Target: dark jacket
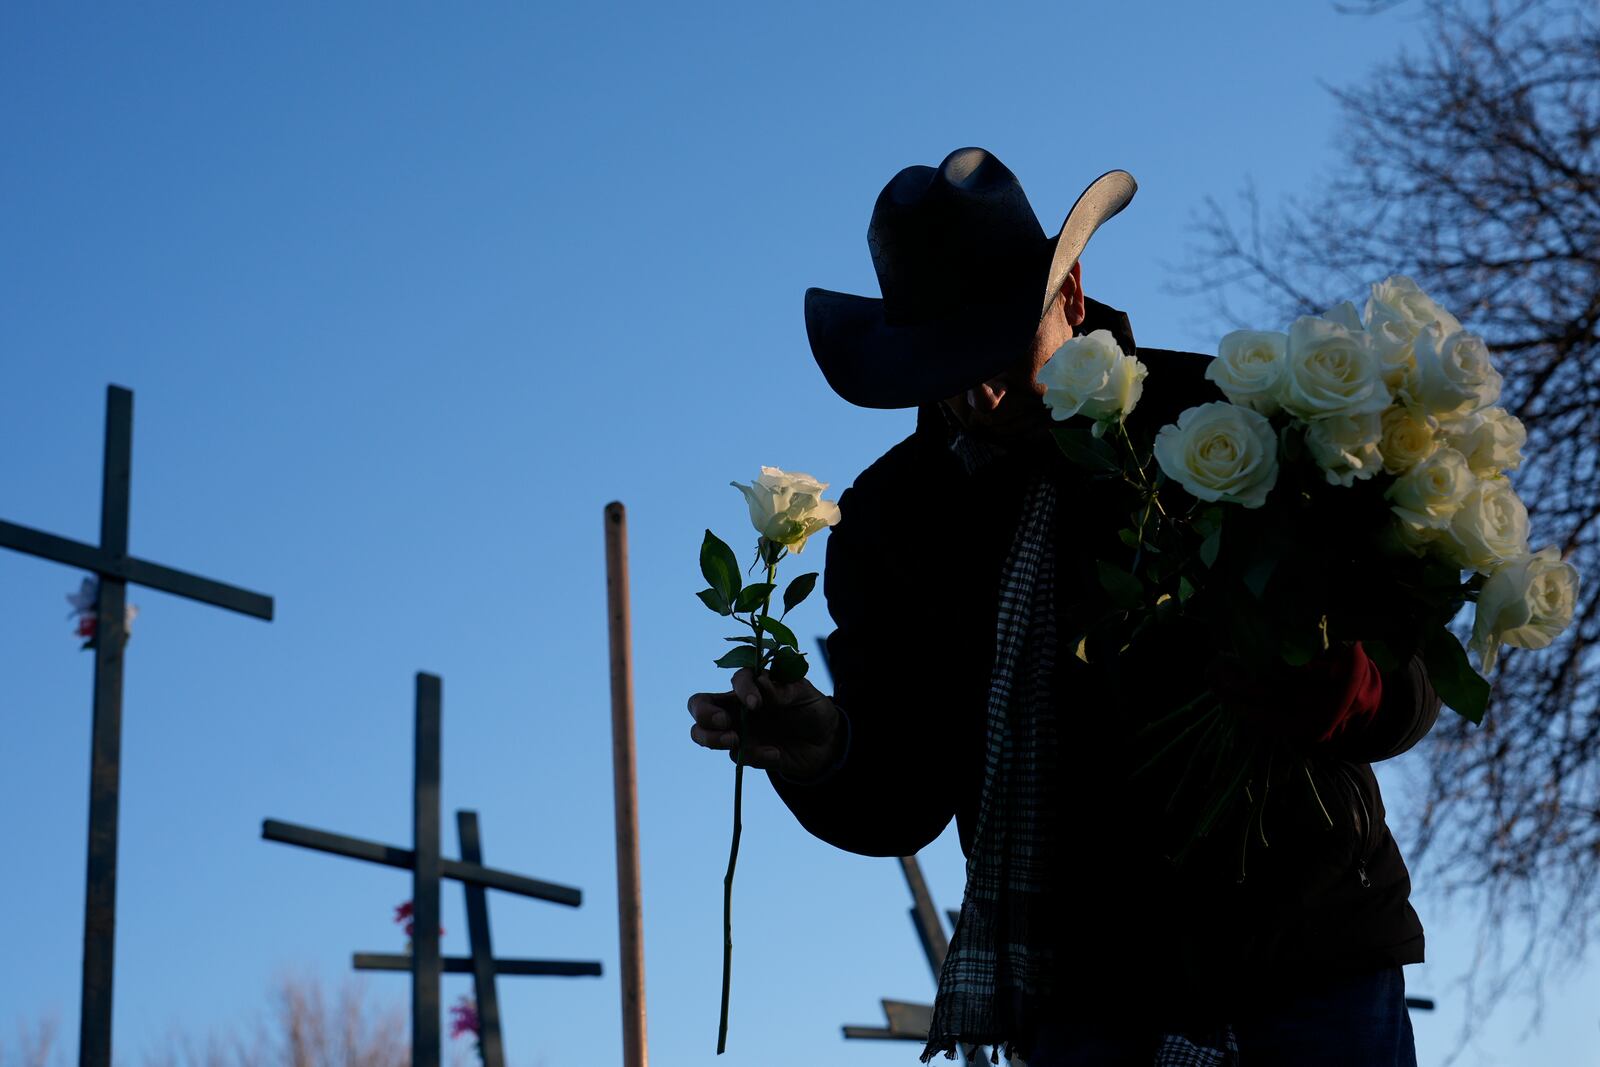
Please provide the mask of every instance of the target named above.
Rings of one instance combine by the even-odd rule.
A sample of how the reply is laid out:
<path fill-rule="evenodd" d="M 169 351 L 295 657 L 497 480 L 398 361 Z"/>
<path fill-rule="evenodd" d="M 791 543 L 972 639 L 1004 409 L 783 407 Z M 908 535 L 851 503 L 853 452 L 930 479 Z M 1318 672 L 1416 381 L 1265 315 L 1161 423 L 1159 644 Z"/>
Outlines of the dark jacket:
<path fill-rule="evenodd" d="M 1423 960 L 1423 932 L 1409 901 L 1410 878 L 1389 829 L 1370 763 L 1403 753 L 1430 730 L 1440 705 L 1418 661 L 1385 676 L 1383 707 L 1364 727 L 1306 751 L 1305 772 L 1317 786 L 1273 794 L 1261 831 L 1270 844 L 1262 849 L 1242 823 L 1224 825 L 1195 857 L 1179 867 L 1164 857 L 1156 831 L 1162 786 L 1148 777 L 1134 779 L 1135 730 L 1205 681 L 1203 664 L 1185 646 L 1109 682 L 1063 649 L 1059 694 L 1062 782 L 1059 944 L 1068 1000 L 1085 1011 L 1161 1026 L 1204 1025 L 1271 1002 L 1272 996 L 1325 976 Z M 983 715 L 994 648 L 995 603 L 1001 568 L 1016 525 L 1027 472 L 1019 462 L 969 476 L 950 451 L 944 421 L 925 410 L 916 431 L 873 464 L 840 499 L 842 518 L 829 537 L 823 590 L 836 627 L 827 644 L 836 701 L 850 722 L 850 747 L 842 765 L 819 782 L 800 785 L 771 774 L 775 790 L 810 833 L 842 849 L 870 856 L 910 856 L 935 839 L 955 816 L 964 853 L 969 851 L 982 780 Z M 1059 463 L 1058 615 L 1069 618 L 1080 593 L 1095 586 L 1093 559 L 1114 557 L 1118 519 L 1097 508 L 1096 488 Z M 1192 404 L 1219 398 L 1204 377 L 1205 356 L 1146 349 L 1138 352 L 1151 371 L 1137 416 L 1161 425 Z"/>

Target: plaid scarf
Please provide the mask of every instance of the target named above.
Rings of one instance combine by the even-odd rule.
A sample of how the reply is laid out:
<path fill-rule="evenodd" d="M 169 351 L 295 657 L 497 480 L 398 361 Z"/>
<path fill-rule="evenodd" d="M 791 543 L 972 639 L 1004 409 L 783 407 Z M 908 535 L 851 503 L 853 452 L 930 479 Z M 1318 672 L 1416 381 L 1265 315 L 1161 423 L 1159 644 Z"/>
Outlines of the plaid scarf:
<path fill-rule="evenodd" d="M 995 656 L 985 715 L 986 746 L 983 784 L 967 866 L 966 886 L 958 923 L 942 967 L 928 1039 L 919 1061 L 926 1063 L 942 1050 L 952 1060 L 959 1046 L 991 1046 L 993 1063 L 1031 1052 L 1040 1022 L 1050 1009 L 1058 963 L 1045 919 L 1060 903 L 1051 872 L 1059 854 L 1056 828 L 1058 753 L 1053 691 L 1057 652 L 1054 533 L 1057 492 L 1047 473 L 1039 473 L 1026 489 L 1018 526 L 1002 572 L 998 601 Z M 1224 1028 L 1201 1044 L 1177 1034 L 1164 1035 L 1154 1067 L 1225 1067 L 1238 1062 L 1231 1029 Z M 951 447 L 971 475 L 1005 453 L 997 445 L 979 441 L 955 427 Z"/>

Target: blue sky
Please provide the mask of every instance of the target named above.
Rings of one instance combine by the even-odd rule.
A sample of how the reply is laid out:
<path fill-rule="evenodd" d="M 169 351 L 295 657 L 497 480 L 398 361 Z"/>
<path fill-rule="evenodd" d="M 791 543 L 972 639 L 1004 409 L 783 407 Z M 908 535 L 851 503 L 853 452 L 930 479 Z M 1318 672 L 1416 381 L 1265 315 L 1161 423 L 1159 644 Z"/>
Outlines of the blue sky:
<path fill-rule="evenodd" d="M 1141 182 L 1137 201 L 1097 235 L 1083 261 L 1088 293 L 1130 311 L 1143 344 L 1206 348 L 1222 330 L 1204 299 L 1171 296 L 1191 217 L 1205 195 L 1230 196 L 1250 176 L 1270 198 L 1305 188 L 1337 165 L 1335 109 L 1320 83 L 1346 84 L 1422 33 L 1408 7 L 1374 19 L 1339 16 L 1328 3 L 1240 3 L 497 5 L 4 5 L 0 26 L 0 517 L 88 540 L 95 536 L 104 385 L 136 390 L 132 549 L 143 556 L 275 594 L 280 614 L 270 626 L 142 589 L 126 684 L 116 1042 L 122 1057 L 143 1058 L 174 1027 L 224 1030 L 253 1017 L 280 972 L 341 978 L 353 949 L 399 950 L 389 910 L 410 893 L 405 875 L 259 841 L 268 815 L 401 843 L 408 838 L 412 674 L 422 668 L 445 677 L 444 807 L 480 810 L 489 862 L 586 889 L 581 911 L 493 896 L 496 945 L 504 954 L 602 959 L 603 981 L 506 980 L 501 986 L 513 1067 L 619 1059 L 601 507 L 616 498 L 631 508 L 649 1028 L 656 1063 L 704 1063 L 714 1049 L 731 767 L 687 742 L 686 694 L 719 685 L 720 624 L 696 602 L 695 550 L 705 526 L 739 539 L 747 521 L 730 482 L 766 464 L 810 471 L 839 488 L 910 427 L 907 415 L 847 408 L 811 364 L 800 315 L 805 286 L 874 292 L 863 233 L 873 197 L 896 169 L 975 142 L 1016 170 L 1048 227 L 1096 173 L 1123 166 Z M 914 1063 L 912 1046 L 840 1047 L 839 1024 L 875 1021 L 878 997 L 931 998 L 895 864 L 840 854 L 806 836 L 759 779 L 750 793 L 736 898 L 735 988 L 728 1064 Z M 54 1013 L 75 1036 L 92 658 L 75 650 L 64 602 L 79 573 L 0 552 L 0 806 L 8 825 L 0 907 L 13 926 L 0 957 L 0 1041 L 16 1020 Z M 1600 984 L 1592 968 L 1559 985 L 1540 1033 L 1523 1035 L 1524 1005 L 1509 1004 L 1463 1063 L 1593 1063 Z M 1446 916 L 1420 893 L 1437 961 L 1411 971 L 1412 989 L 1441 996 L 1469 961 L 1472 915 Z M 940 903 L 960 899 L 960 853 L 949 833 L 924 854 Z M 1446 1006 L 1416 1020 L 1424 1065 L 1440 1064 L 1460 1020 Z M 447 952 L 466 948 L 460 891 L 446 890 Z M 374 999 L 401 1003 L 403 978 L 372 980 Z M 803 627 L 827 628 L 820 601 L 803 609 Z"/>

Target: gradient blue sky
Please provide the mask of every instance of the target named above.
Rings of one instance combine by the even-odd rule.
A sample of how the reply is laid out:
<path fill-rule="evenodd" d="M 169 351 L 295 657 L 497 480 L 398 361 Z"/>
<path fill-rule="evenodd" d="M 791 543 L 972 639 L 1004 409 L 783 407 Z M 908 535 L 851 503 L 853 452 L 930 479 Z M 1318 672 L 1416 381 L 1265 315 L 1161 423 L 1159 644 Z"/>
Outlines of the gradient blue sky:
<path fill-rule="evenodd" d="M 404 874 L 260 842 L 266 815 L 398 842 L 408 839 L 412 672 L 445 677 L 444 806 L 480 810 L 489 861 L 587 890 L 581 911 L 494 896 L 496 946 L 505 954 L 603 959 L 603 981 L 504 980 L 512 1067 L 619 1061 L 601 508 L 616 497 L 631 508 L 650 1036 L 657 1064 L 708 1063 L 714 1050 L 731 766 L 687 742 L 686 694 L 719 685 L 720 624 L 693 599 L 701 529 L 746 537 L 742 504 L 727 482 L 773 463 L 843 485 L 910 426 L 906 415 L 853 410 L 831 395 L 810 360 L 799 311 L 806 285 L 873 292 L 863 233 L 873 196 L 896 169 L 974 142 L 994 149 L 1021 177 L 1047 226 L 1101 170 L 1124 166 L 1142 183 L 1137 202 L 1097 236 L 1083 262 L 1089 294 L 1130 310 L 1143 343 L 1204 348 L 1222 331 L 1204 300 L 1169 295 L 1194 209 L 1253 177 L 1269 197 L 1301 190 L 1337 165 L 1335 107 L 1318 82 L 1346 84 L 1422 34 L 1412 9 L 1353 19 L 1322 3 L 581 4 L 3 5 L 0 28 L 0 516 L 75 537 L 94 538 L 105 383 L 136 389 L 132 549 L 143 556 L 276 594 L 280 616 L 270 626 L 143 590 L 127 674 L 116 1044 L 126 1063 L 156 1049 L 174 1024 L 200 1033 L 252 1019 L 276 974 L 290 969 L 338 981 L 353 949 L 400 949 L 389 909 L 410 893 Z M 913 1046 L 841 1046 L 840 1023 L 876 1021 L 878 997 L 931 998 L 895 864 L 841 854 L 805 836 L 759 779 L 749 794 L 739 881 L 730 1065 L 913 1064 Z M 0 552 L 0 806 L 6 828 L 0 887 L 0 1041 L 16 1020 L 53 1013 L 76 1035 L 91 661 L 71 637 L 64 600 L 78 572 Z M 1524 1004 L 1509 1003 L 1462 1063 L 1598 1065 L 1594 969 L 1558 983 L 1542 1032 L 1523 1034 Z M 1410 971 L 1412 990 L 1441 996 L 1444 1010 L 1416 1022 L 1425 1067 L 1440 1064 L 1460 1021 L 1447 986 L 1470 962 L 1472 915 L 1446 916 L 1421 887 L 1436 961 Z M 941 904 L 960 900 L 960 852 L 949 833 L 923 855 Z M 446 891 L 447 952 L 466 948 L 460 892 Z M 405 980 L 376 978 L 372 995 L 399 1004 Z M 802 628 L 826 629 L 820 602 L 803 608 Z M 1391 797 L 1391 819 L 1405 835 L 1405 800 Z"/>

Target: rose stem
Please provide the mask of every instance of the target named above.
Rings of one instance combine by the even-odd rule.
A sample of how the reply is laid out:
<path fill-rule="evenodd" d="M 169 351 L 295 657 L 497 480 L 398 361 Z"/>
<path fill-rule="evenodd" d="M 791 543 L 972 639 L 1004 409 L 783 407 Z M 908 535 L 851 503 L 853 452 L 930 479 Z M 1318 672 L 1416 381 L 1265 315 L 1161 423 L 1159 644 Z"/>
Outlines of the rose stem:
<path fill-rule="evenodd" d="M 731 930 L 731 897 L 742 827 L 741 813 L 742 807 L 743 746 L 746 727 L 745 708 L 741 706 L 739 713 L 740 726 L 736 752 L 733 828 L 729 862 L 724 881 L 724 953 L 717 1053 L 723 1055 L 726 1045 L 731 978 L 732 935 Z M 754 646 L 759 670 L 762 660 L 762 626 L 760 620 L 770 611 L 770 591 L 763 601 L 761 613 L 752 620 L 755 642 Z M 767 582 L 771 585 L 775 581 L 776 562 L 767 565 Z"/>

